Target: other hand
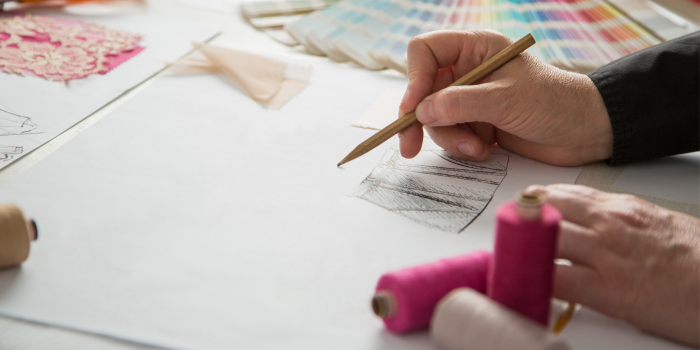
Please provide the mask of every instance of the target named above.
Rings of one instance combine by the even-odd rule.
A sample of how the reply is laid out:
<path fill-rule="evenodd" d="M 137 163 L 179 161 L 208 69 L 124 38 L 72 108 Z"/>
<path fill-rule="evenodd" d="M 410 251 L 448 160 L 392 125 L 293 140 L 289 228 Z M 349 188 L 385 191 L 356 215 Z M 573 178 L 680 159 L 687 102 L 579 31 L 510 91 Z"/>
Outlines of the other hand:
<path fill-rule="evenodd" d="M 607 193 L 582 186 L 561 185 L 531 186 L 526 191 L 532 193 L 543 193 L 546 197 L 546 201 L 558 209 L 563 215 L 560 231 L 558 257 L 572 261 L 573 266 L 556 266 L 554 297 L 579 303 L 613 317 L 625 320 L 645 330 L 689 345 L 698 346 L 700 342 L 700 220 L 690 216 L 662 208 L 633 196 Z"/>

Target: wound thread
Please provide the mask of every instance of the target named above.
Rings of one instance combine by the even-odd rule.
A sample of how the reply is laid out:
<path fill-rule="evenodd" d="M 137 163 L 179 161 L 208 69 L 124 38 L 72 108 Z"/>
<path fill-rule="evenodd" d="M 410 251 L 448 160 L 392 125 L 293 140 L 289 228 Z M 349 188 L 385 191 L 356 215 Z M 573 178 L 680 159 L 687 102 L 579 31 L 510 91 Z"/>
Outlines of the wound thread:
<path fill-rule="evenodd" d="M 486 281 L 488 266 L 492 253 L 485 251 L 478 251 L 468 254 L 440 260 L 422 265 L 385 274 L 379 279 L 376 288 L 376 293 L 372 301 L 372 307 L 376 314 L 381 317 L 387 329 L 395 333 L 405 333 L 428 327 L 435 307 L 439 300 L 456 288 L 469 287 L 482 293 L 486 292 Z"/>
<path fill-rule="evenodd" d="M 440 301 L 435 310 L 432 320 L 430 329 L 431 337 L 438 347 L 443 350 L 570 350 L 569 344 L 563 339 L 551 333 L 544 327 L 492 301 L 485 296 L 467 288 L 460 288 L 453 291 Z"/>
<path fill-rule="evenodd" d="M 556 252 L 559 226 L 561 215 L 553 206 L 542 203 L 542 197 L 534 198 L 523 196 L 516 201 L 506 202 L 497 209 L 496 235 L 494 249 L 494 257 L 489 274 L 488 296 L 495 301 L 546 327 L 549 321 L 553 283 L 554 261 Z"/>

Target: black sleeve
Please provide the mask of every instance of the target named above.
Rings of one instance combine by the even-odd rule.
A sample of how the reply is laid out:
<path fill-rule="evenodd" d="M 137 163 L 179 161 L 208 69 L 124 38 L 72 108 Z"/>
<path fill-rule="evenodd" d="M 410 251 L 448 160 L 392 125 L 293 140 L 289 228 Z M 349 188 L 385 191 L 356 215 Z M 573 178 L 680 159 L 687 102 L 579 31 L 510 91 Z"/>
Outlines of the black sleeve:
<path fill-rule="evenodd" d="M 647 48 L 614 61 L 588 74 L 602 96 L 611 121 L 613 133 L 613 156 L 607 161 L 612 165 L 700 150 L 700 31 L 673 40 Z"/>

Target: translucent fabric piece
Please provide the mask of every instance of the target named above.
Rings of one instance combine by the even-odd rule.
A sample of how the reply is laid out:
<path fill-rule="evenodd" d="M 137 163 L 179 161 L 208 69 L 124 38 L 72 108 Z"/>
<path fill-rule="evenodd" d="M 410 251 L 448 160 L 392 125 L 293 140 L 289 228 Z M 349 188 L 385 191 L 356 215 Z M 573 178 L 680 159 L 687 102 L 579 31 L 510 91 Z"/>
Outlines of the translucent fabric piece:
<path fill-rule="evenodd" d="M 301 65 L 291 64 L 274 59 L 249 53 L 202 43 L 194 43 L 195 47 L 205 58 L 204 60 L 189 58 L 171 64 L 173 71 L 178 74 L 197 74 L 217 72 L 224 73 L 238 84 L 250 95 L 252 99 L 270 108 L 278 109 L 308 85 L 312 69 Z"/>

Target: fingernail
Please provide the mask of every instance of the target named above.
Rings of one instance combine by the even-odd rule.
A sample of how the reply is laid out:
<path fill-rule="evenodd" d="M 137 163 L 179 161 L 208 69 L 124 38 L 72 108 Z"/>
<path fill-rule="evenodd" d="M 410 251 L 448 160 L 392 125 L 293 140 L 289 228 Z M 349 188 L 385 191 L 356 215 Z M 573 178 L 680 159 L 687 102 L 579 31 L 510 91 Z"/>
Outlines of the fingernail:
<path fill-rule="evenodd" d="M 463 142 L 457 146 L 458 150 L 462 153 L 469 156 L 473 157 L 477 157 L 476 151 L 474 145 L 470 142 Z"/>
<path fill-rule="evenodd" d="M 421 124 L 426 125 L 430 124 L 436 121 L 436 118 L 434 113 L 432 101 L 428 100 L 427 101 L 423 101 L 417 106 L 416 110 L 416 114 L 417 118 Z"/>

